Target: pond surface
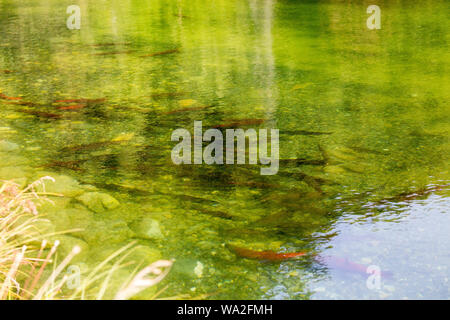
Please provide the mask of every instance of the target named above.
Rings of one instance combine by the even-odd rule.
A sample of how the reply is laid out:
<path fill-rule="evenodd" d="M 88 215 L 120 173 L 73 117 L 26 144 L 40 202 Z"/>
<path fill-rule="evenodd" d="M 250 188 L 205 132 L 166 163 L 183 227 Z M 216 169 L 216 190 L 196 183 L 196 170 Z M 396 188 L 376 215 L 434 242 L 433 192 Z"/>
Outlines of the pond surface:
<path fill-rule="evenodd" d="M 351 1 L 225 0 L 81 1 L 81 30 L 69 30 L 66 26 L 68 1 L 0 0 L 0 179 L 13 179 L 24 184 L 44 175 L 54 176 L 57 182 L 48 189 L 66 195 L 41 208 L 55 230 L 84 229 L 64 236 L 61 242 L 80 244 L 84 250 L 77 262 L 81 265 L 97 263 L 121 246 L 136 240 L 141 246 L 132 257 L 143 265 L 160 258 L 177 259 L 171 272 L 158 289 L 168 286 L 162 295 L 229 299 L 450 298 L 449 212 L 450 144 L 448 1 L 381 1 L 381 30 L 369 30 L 366 25 L 368 1 Z M 280 130 L 280 168 L 277 175 L 261 176 L 258 165 L 173 165 L 171 131 L 183 127 L 192 132 L 195 120 L 201 120 L 205 129 L 239 123 L 241 128 L 275 128 Z M 308 252 L 304 257 L 263 262 L 241 256 L 254 251 L 284 253 Z M 368 266 L 381 270 L 381 283 L 371 282 Z M 149 290 L 138 297 L 151 298 L 155 291 Z"/>

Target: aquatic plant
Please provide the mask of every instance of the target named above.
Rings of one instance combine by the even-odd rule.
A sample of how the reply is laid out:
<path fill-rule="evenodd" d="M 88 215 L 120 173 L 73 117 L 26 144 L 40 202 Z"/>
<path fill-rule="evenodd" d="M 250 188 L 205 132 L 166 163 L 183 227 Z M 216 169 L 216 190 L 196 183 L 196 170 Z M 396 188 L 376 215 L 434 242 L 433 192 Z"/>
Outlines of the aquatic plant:
<path fill-rule="evenodd" d="M 47 299 L 105 299 L 112 278 L 115 272 L 124 267 L 128 267 L 131 263 L 124 263 L 125 258 L 132 252 L 135 243 L 130 243 L 112 254 L 102 262 L 90 270 L 80 283 L 73 289 L 63 291 L 63 287 L 71 277 L 63 272 L 75 256 L 80 253 L 81 248 L 76 245 L 61 262 L 57 263 L 58 240 L 53 241 L 49 240 L 57 234 L 41 234 L 36 226 L 40 218 L 38 211 L 39 204 L 43 201 L 50 201 L 46 196 L 53 195 L 58 195 L 45 192 L 45 180 L 54 180 L 50 177 L 43 177 L 22 190 L 16 182 L 4 181 L 0 188 L 0 300 L 9 299 Z M 160 260 L 130 276 L 130 280 L 125 282 L 115 295 L 114 299 L 128 299 L 141 291 L 158 283 L 166 276 L 172 266 L 172 261 Z M 37 186 L 42 186 L 43 192 L 37 192 Z"/>

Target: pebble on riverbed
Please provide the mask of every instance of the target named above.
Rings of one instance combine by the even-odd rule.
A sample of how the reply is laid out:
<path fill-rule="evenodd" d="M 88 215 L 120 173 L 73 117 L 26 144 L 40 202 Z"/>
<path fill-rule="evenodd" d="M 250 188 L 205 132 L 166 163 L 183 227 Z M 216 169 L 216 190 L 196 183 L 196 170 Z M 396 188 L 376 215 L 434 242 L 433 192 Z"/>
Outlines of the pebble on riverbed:
<path fill-rule="evenodd" d="M 159 240 L 164 239 L 164 235 L 161 231 L 160 225 L 158 221 L 154 219 L 146 217 L 144 217 L 131 225 L 132 230 L 135 232 L 137 237 L 149 240 Z"/>
<path fill-rule="evenodd" d="M 0 152 L 8 152 L 15 151 L 19 149 L 19 145 L 16 144 L 5 140 L 0 140 Z"/>
<path fill-rule="evenodd" d="M 97 213 L 101 213 L 105 211 L 117 208 L 121 204 L 116 199 L 109 195 L 105 193 L 97 192 L 89 192 L 85 193 L 76 199 L 78 200 L 91 210 Z"/>

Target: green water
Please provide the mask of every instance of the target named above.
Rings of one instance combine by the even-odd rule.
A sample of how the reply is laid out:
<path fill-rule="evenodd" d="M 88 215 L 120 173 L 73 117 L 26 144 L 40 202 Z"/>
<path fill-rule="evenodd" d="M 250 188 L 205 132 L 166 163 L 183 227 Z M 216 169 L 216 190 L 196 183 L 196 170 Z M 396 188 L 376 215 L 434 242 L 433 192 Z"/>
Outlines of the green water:
<path fill-rule="evenodd" d="M 381 9 L 381 30 L 369 30 L 366 25 L 368 1 L 320 1 L 226 0 L 204 1 L 81 1 L 81 30 L 69 30 L 66 26 L 68 1 L 0 1 L 0 90 L 5 95 L 23 100 L 0 99 L 0 139 L 19 145 L 18 150 L 0 149 L 0 179 L 15 179 L 22 184 L 47 174 L 65 182 L 66 196 L 42 208 L 55 230 L 84 229 L 65 236 L 67 243 L 81 244 L 83 253 L 76 263 L 91 265 L 134 239 L 142 246 L 132 259 L 145 265 L 159 258 L 176 259 L 174 267 L 160 287 L 168 286 L 162 296 L 186 295 L 225 299 L 387 298 L 449 298 L 450 257 L 448 253 L 450 139 L 448 1 L 376 1 Z M 280 129 L 280 159 L 306 159 L 306 162 L 281 160 L 278 175 L 260 176 L 259 165 L 173 165 L 169 154 L 176 143 L 170 141 L 172 131 L 181 127 L 192 131 L 194 120 L 201 120 L 205 129 L 243 119 L 265 119 L 263 123 L 241 127 Z M 271 262 L 246 259 L 235 254 L 228 244 L 259 251 L 292 252 L 307 251 L 310 255 L 300 259 Z M 366 266 L 377 265 L 393 274 L 373 291 L 366 286 L 367 276 L 336 264 L 336 257 Z M 111 194 L 121 205 L 112 209 L 90 207 L 77 197 L 90 191 Z M 105 99 L 87 103 L 55 103 L 56 100 Z M 143 57 L 149 54 L 177 49 L 172 53 Z M 155 291 L 150 290 L 139 297 L 150 298 Z M 144 235 L 150 225 L 152 235 Z"/>

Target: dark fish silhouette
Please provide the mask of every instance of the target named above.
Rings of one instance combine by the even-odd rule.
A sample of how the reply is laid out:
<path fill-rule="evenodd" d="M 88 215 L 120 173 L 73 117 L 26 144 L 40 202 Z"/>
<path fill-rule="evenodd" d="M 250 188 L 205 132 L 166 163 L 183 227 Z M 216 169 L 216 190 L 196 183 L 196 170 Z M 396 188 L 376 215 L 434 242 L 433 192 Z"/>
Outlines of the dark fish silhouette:
<path fill-rule="evenodd" d="M 155 194 L 151 192 L 150 191 L 139 188 L 132 186 L 118 184 L 112 183 L 93 183 L 91 182 L 86 184 L 91 184 L 99 188 L 121 193 L 128 194 L 136 196 L 147 196 Z"/>
<path fill-rule="evenodd" d="M 18 100 L 19 101 L 8 101 L 4 103 L 15 105 L 28 106 L 33 106 L 31 107 L 38 106 L 42 106 L 42 104 L 31 102 L 26 101 L 22 101 Z"/>
<path fill-rule="evenodd" d="M 221 218 L 230 220 L 233 219 L 233 216 L 225 212 L 221 211 L 214 210 L 198 209 L 198 210 L 200 213 L 212 216 Z"/>
<path fill-rule="evenodd" d="M 222 124 L 214 125 L 213 124 L 212 128 L 237 128 L 241 126 L 258 125 L 259 125 L 265 122 L 267 120 L 263 119 L 243 119 L 239 120 L 231 120 L 232 122 Z"/>
<path fill-rule="evenodd" d="M 243 186 L 255 188 L 278 188 L 279 186 L 280 185 L 260 182 L 246 181 L 248 182 L 234 181 L 229 181 L 228 184 L 239 186 Z"/>
<path fill-rule="evenodd" d="M 190 17 L 191 16 L 187 16 L 182 14 L 174 14 L 174 16 L 181 18 L 185 18 L 189 19 Z"/>
<path fill-rule="evenodd" d="M 449 188 L 450 184 L 446 184 L 444 185 L 434 185 L 423 188 L 413 192 L 408 192 L 402 193 L 393 197 L 388 198 L 378 201 L 378 203 L 384 203 L 397 202 L 410 201 L 430 195 L 430 194 L 438 191 L 442 191 Z"/>
<path fill-rule="evenodd" d="M 163 92 L 161 93 L 155 93 L 149 96 L 152 97 L 150 98 L 156 99 L 173 98 L 183 96 L 189 93 L 185 92 Z"/>
<path fill-rule="evenodd" d="M 174 49 L 158 52 L 148 54 L 144 55 L 139 56 L 141 57 L 151 57 L 165 55 L 176 53 L 178 53 L 180 52 L 179 48 L 175 48 L 177 49 Z"/>
<path fill-rule="evenodd" d="M 379 155 L 387 155 L 388 153 L 384 151 L 380 151 L 366 148 L 363 147 L 351 146 L 349 148 L 355 151 L 359 152 L 372 154 Z"/>
<path fill-rule="evenodd" d="M 135 52 L 134 50 L 129 50 L 127 51 L 122 51 L 108 52 L 94 53 L 91 55 L 98 56 L 115 55 L 120 54 L 127 54 Z"/>
<path fill-rule="evenodd" d="M 280 130 L 280 134 L 297 135 L 329 135 L 334 134 L 331 132 L 319 132 L 303 130 Z"/>
<path fill-rule="evenodd" d="M 47 168 L 63 168 L 72 170 L 77 171 L 83 171 L 80 167 L 79 165 L 82 163 L 87 161 L 87 159 L 83 159 L 81 160 L 59 161 L 54 161 L 43 165 L 40 167 Z"/>
<path fill-rule="evenodd" d="M 321 166 L 326 165 L 327 161 L 326 160 L 316 159 L 304 159 L 298 158 L 300 159 L 280 159 L 279 162 L 282 166 L 293 166 L 308 165 L 312 165 Z"/>
<path fill-rule="evenodd" d="M 98 142 L 97 142 L 86 144 L 70 146 L 61 149 L 61 151 L 89 151 L 98 149 L 106 146 L 123 143 L 125 141 L 100 141 Z"/>
<path fill-rule="evenodd" d="M 89 46 L 93 47 L 97 47 L 114 46 L 120 46 L 129 45 L 132 43 L 126 42 L 124 43 L 104 43 L 94 44 L 90 44 Z"/>
<path fill-rule="evenodd" d="M 14 72 L 15 71 L 9 70 L 0 70 L 0 73 L 9 74 Z"/>
<path fill-rule="evenodd" d="M 19 109 L 21 110 L 17 110 L 20 112 L 32 115 L 42 118 L 53 119 L 59 119 L 63 118 L 62 115 L 51 113 L 39 111 L 33 110 Z"/>

